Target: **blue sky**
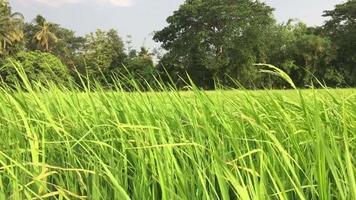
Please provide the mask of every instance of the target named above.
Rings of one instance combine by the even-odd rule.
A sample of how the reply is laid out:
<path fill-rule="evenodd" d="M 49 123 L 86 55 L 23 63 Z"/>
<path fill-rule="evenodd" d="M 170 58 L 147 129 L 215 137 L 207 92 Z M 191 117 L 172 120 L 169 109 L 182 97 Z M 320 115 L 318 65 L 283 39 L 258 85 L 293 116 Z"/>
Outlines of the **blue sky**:
<path fill-rule="evenodd" d="M 137 48 L 144 45 L 150 48 L 157 46 L 151 39 L 153 31 L 159 30 L 166 25 L 165 19 L 185 1 L 183 0 L 9 0 L 14 10 L 23 13 L 27 21 L 32 20 L 38 13 L 44 16 L 50 21 L 60 24 L 64 27 L 75 30 L 78 35 L 82 35 L 94 31 L 98 28 L 106 30 L 113 28 L 119 31 L 120 35 L 124 38 L 128 34 L 132 35 L 133 45 Z M 276 9 L 275 14 L 278 21 L 282 22 L 292 18 L 297 18 L 305 22 L 309 25 L 321 25 L 325 19 L 321 17 L 323 10 L 332 9 L 336 4 L 344 2 L 341 0 L 265 0 L 266 3 Z"/>

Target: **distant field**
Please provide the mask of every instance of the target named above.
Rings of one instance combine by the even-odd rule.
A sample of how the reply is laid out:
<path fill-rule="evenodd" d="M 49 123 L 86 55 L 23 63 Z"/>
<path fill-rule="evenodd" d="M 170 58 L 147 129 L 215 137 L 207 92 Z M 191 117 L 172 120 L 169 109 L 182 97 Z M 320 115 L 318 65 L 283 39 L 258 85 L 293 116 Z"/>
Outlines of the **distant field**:
<path fill-rule="evenodd" d="M 47 92 L 39 93 L 31 90 L 27 93 L 11 93 L 5 90 L 0 93 L 0 200 L 15 199 L 202 199 L 346 199 L 352 200 L 356 199 L 356 89 L 333 90 L 244 91 L 184 92 L 136 93 L 114 92 L 65 92 L 54 88 Z"/>

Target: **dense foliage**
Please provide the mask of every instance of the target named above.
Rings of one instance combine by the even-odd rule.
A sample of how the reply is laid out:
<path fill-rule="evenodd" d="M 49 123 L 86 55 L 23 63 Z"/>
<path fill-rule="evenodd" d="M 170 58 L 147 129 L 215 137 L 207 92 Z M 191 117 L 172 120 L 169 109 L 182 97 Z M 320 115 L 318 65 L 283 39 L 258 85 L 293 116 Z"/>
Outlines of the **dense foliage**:
<path fill-rule="evenodd" d="M 336 59 L 333 60 L 333 66 L 342 73 L 342 75 L 345 79 L 346 83 L 355 86 L 356 84 L 356 20 L 356 0 L 350 0 L 343 4 L 337 5 L 335 9 L 330 11 L 326 11 L 323 16 L 332 18 L 324 24 L 324 35 L 328 37 L 332 42 L 333 46 L 336 50 Z"/>
<path fill-rule="evenodd" d="M 48 80 L 59 85 L 68 86 L 71 84 L 71 77 L 67 68 L 60 60 L 60 59 L 53 55 L 52 54 L 38 51 L 30 51 L 26 52 L 22 51 L 15 55 L 6 59 L 1 62 L 0 74 L 0 78 L 2 82 L 13 85 L 17 83 L 22 82 L 25 77 L 30 83 L 43 84 L 47 84 Z M 22 76 L 26 73 L 26 77 Z"/>
<path fill-rule="evenodd" d="M 19 13 L 13 13 L 10 6 L 8 2 L 4 0 L 0 0 L 0 58 L 9 53 L 10 49 L 10 48 L 14 43 L 19 42 L 23 39 L 23 34 L 22 30 L 23 22 L 23 16 Z"/>
<path fill-rule="evenodd" d="M 186 2 L 174 14 L 167 19 L 168 26 L 155 34 L 155 40 L 163 43 L 162 47 L 168 51 L 164 56 L 160 63 L 164 68 L 163 73 L 167 70 L 173 79 L 179 82 L 186 71 L 199 86 L 212 88 L 214 80 L 226 85 L 231 78 L 237 80 L 246 87 L 280 87 L 284 84 L 277 79 L 259 73 L 260 68 L 252 63 L 269 63 L 279 67 L 288 73 L 299 87 L 306 87 L 319 81 L 329 86 L 355 86 L 356 75 L 354 73 L 356 67 L 355 54 L 355 15 L 356 11 L 355 0 L 351 0 L 344 4 L 338 5 L 334 11 L 326 11 L 324 15 L 332 18 L 322 27 L 308 27 L 301 22 L 291 20 L 285 24 L 276 24 L 272 15 L 272 9 L 265 4 L 258 1 L 242 0 L 233 1 L 225 0 L 215 0 L 209 1 L 191 0 Z"/>
<path fill-rule="evenodd" d="M 356 199 L 355 169 L 356 141 L 356 101 L 355 90 L 245 91 L 221 91 L 207 92 L 199 90 L 184 92 L 168 90 L 158 93 L 128 93 L 119 89 L 115 92 L 68 91 L 55 87 L 44 93 L 40 89 L 27 88 L 27 93 L 2 88 L 0 99 L 0 200 L 11 199 L 17 200 L 28 199 L 93 199 L 113 199 L 126 200 L 130 199 L 195 200 L 205 199 L 278 200 L 292 200 L 296 199 L 311 200 L 329 199 L 348 200 Z"/>
<path fill-rule="evenodd" d="M 25 23 L 21 13 L 13 13 L 7 0 L 0 1 L 0 200 L 47 199 L 61 200 L 110 199 L 127 200 L 132 199 L 193 200 L 197 199 L 290 200 L 356 200 L 356 89 L 296 89 L 320 83 L 335 87 L 356 86 L 355 57 L 355 0 L 350 0 L 325 13 L 328 21 L 321 27 L 309 27 L 302 22 L 291 20 L 284 24 L 278 24 L 273 17 L 271 7 L 256 0 L 188 0 L 167 20 L 168 26 L 154 34 L 154 39 L 162 43 L 163 51 L 154 53 L 144 47 L 138 50 L 131 48 L 131 40 L 124 42 L 116 30 L 98 30 L 81 37 L 39 15 L 31 22 Z M 269 88 L 291 87 L 295 90 L 225 90 L 221 85 L 230 87 Z M 200 88 L 217 90 L 207 91 Z"/>
<path fill-rule="evenodd" d="M 178 79 L 175 75 L 183 76 L 186 71 L 194 82 L 200 86 L 211 88 L 214 86 L 214 80 L 220 80 L 223 84 L 228 82 L 230 78 L 237 79 L 245 83 L 254 82 L 256 70 L 252 67 L 254 63 L 262 62 L 266 62 L 266 32 L 274 22 L 272 14 L 272 9 L 264 4 L 257 1 L 243 0 L 234 1 L 226 0 L 201 1 L 195 0 L 189 0 L 184 4 L 171 16 L 167 20 L 169 26 L 156 33 L 154 37 L 155 40 L 163 43 L 162 47 L 168 51 L 161 60 L 161 64 L 167 68 L 174 79 Z"/>
<path fill-rule="evenodd" d="M 218 84 L 226 86 L 242 86 L 250 88 L 276 88 L 289 87 L 284 82 L 274 76 L 259 72 L 264 69 L 254 64 L 259 63 L 268 63 L 279 67 L 290 75 L 298 87 L 306 87 L 323 84 L 333 87 L 356 87 L 356 22 L 356 0 L 350 0 L 336 6 L 334 10 L 325 11 L 324 15 L 327 20 L 324 25 L 317 27 L 309 27 L 302 22 L 293 20 L 279 25 L 274 18 L 271 7 L 259 1 L 245 0 L 186 0 L 174 14 L 167 18 L 168 26 L 155 33 L 153 39 L 161 43 L 163 50 L 155 55 L 144 47 L 139 52 L 132 48 L 129 41 L 124 42 L 116 30 L 103 31 L 99 29 L 82 37 L 76 36 L 74 32 L 49 21 L 39 15 L 30 23 L 25 23 L 21 14 L 12 12 L 9 3 L 5 0 L 0 0 L 0 59 L 4 60 L 16 56 L 19 52 L 40 51 L 50 53 L 58 57 L 66 66 L 74 80 L 80 84 L 87 79 L 96 80 L 109 87 L 118 76 L 127 78 L 122 84 L 126 86 L 130 79 L 139 79 L 141 85 L 153 84 L 156 77 L 166 82 L 172 83 L 179 88 L 183 87 L 192 80 L 197 86 L 207 89 L 212 89 Z"/>

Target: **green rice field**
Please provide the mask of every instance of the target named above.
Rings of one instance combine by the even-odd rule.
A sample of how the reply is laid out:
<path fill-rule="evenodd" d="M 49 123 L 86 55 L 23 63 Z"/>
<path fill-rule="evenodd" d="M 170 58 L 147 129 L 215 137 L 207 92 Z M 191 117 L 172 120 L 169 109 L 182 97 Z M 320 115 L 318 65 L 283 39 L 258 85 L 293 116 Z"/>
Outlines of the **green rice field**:
<path fill-rule="evenodd" d="M 53 87 L 45 91 L 30 89 L 25 92 L 2 88 L 0 94 L 0 200 L 16 199 L 123 199 L 141 200 L 146 199 L 186 200 L 199 199 L 232 199 L 255 200 L 273 199 L 330 200 L 356 200 L 356 89 L 328 90 L 243 91 L 245 90 L 227 91 L 222 90 L 207 92 L 196 89 L 186 92 L 180 92 L 173 90 L 162 92 L 137 92 L 73 91 Z"/>

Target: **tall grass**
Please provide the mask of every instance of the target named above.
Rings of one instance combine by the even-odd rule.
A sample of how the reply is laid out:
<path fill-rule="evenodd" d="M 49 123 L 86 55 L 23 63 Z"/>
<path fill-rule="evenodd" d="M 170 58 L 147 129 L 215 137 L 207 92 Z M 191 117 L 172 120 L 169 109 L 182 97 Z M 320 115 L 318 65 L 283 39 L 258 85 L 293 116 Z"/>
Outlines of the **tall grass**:
<path fill-rule="evenodd" d="M 110 92 L 99 89 L 80 91 L 53 86 L 45 88 L 31 86 L 27 83 L 25 93 L 20 87 L 16 89 L 2 88 L 0 94 L 0 200 L 15 199 L 247 199 L 356 199 L 355 167 L 356 143 L 356 90 L 351 90 L 237 91 L 224 91 L 204 92 L 193 87 L 190 92 L 181 92 L 163 87 L 164 92 L 142 92 L 126 93 L 117 85 L 116 92 Z"/>

